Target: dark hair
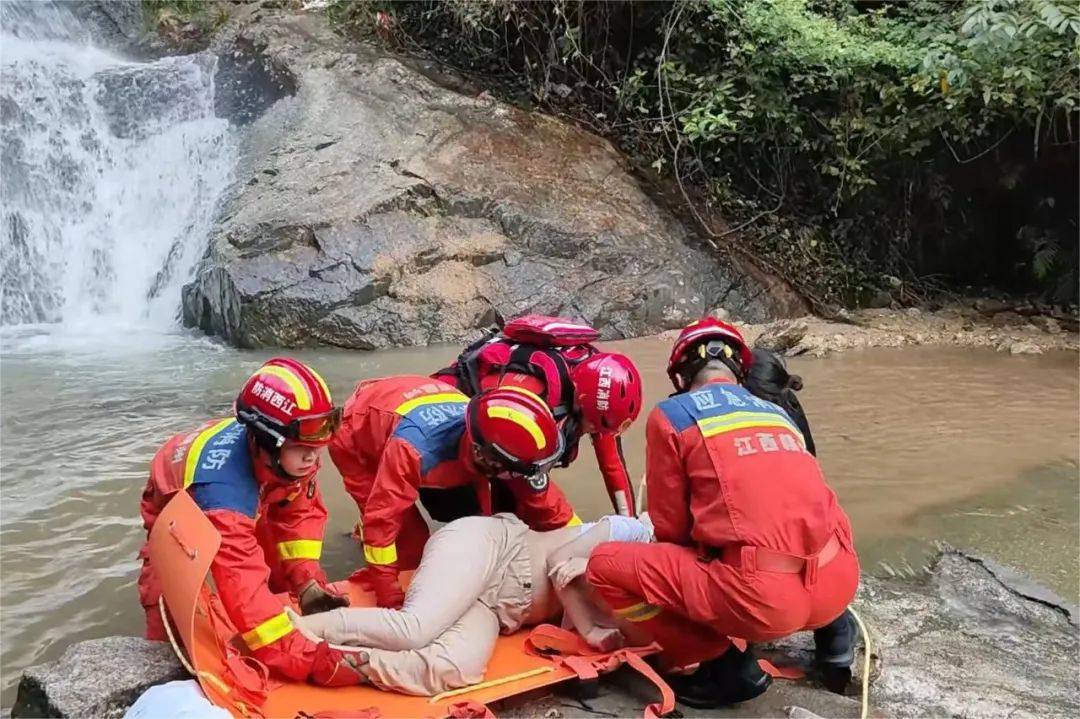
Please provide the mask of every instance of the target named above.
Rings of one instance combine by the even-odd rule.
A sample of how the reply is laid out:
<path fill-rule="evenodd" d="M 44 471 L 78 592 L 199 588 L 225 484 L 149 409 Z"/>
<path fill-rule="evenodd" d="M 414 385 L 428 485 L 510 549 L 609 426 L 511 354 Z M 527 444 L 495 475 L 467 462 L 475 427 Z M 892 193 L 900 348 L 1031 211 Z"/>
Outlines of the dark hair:
<path fill-rule="evenodd" d="M 785 410 L 803 433 L 809 453 L 816 455 L 816 448 L 812 438 L 808 421 L 796 394 L 803 386 L 802 378 L 798 375 L 790 374 L 782 357 L 771 351 L 763 349 L 753 349 L 753 361 L 742 384 L 754 395 L 778 405 Z"/>

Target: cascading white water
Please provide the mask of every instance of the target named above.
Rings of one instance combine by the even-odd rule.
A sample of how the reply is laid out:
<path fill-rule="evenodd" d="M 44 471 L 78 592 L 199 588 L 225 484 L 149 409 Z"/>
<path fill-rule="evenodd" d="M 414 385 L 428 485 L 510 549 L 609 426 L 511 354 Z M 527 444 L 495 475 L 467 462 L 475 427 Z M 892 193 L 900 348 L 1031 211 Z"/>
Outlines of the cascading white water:
<path fill-rule="evenodd" d="M 214 58 L 209 55 L 170 57 L 151 62 L 132 62 L 90 44 L 86 25 L 62 3 L 4 3 L 0 44 L 0 121 L 0 175 L 3 189 L 0 252 L 0 325 L 52 323 L 81 332 L 126 327 L 168 328 L 176 325 L 182 284 L 189 279 L 204 248 L 218 198 L 228 185 L 235 162 L 235 145 L 226 120 L 214 117 Z"/>

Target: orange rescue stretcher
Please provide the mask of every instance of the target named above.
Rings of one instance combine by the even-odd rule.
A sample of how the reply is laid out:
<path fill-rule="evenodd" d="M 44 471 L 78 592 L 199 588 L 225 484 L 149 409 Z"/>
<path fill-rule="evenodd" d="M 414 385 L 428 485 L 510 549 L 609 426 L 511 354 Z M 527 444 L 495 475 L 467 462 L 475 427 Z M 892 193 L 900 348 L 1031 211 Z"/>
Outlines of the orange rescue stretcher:
<path fill-rule="evenodd" d="M 672 690 L 643 658 L 659 650 L 656 645 L 596 654 L 577 634 L 547 624 L 499 638 L 483 683 L 428 698 L 383 691 L 370 686 L 327 688 L 271 677 L 266 667 L 239 648 L 238 635 L 206 579 L 213 558 L 220 545 L 220 535 L 186 492 L 180 492 L 165 506 L 149 537 L 149 552 L 161 578 L 164 606 L 187 656 L 180 657 L 192 672 L 211 701 L 237 717 L 285 717 L 297 719 L 372 719 L 407 717 L 438 719 L 494 716 L 488 707 L 490 703 L 574 679 L 591 681 L 626 664 L 643 674 L 660 689 L 662 700 L 645 708 L 645 717 L 663 716 L 675 709 Z M 374 598 L 355 583 L 344 581 L 333 586 L 349 595 L 352 607 L 374 606 Z"/>

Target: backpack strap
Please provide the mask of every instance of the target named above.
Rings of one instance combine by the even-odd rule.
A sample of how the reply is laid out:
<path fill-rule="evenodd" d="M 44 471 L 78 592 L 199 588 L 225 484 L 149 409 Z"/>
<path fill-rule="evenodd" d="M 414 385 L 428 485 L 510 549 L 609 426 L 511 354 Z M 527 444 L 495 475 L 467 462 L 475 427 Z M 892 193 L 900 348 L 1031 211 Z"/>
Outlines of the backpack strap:
<path fill-rule="evenodd" d="M 460 353 L 455 363 L 437 374 L 451 374 L 458 378 L 457 387 L 466 395 L 472 397 L 479 393 L 481 389 L 481 354 L 488 345 L 499 342 L 500 336 L 498 329 L 492 329 L 480 338 L 469 345 Z"/>
<path fill-rule="evenodd" d="M 545 386 L 544 399 L 551 409 L 557 421 L 573 413 L 574 407 L 574 386 L 567 363 L 558 351 L 553 348 L 524 344 L 516 344 L 510 346 L 510 354 L 503 371 L 515 371 L 534 376 L 544 381 Z"/>

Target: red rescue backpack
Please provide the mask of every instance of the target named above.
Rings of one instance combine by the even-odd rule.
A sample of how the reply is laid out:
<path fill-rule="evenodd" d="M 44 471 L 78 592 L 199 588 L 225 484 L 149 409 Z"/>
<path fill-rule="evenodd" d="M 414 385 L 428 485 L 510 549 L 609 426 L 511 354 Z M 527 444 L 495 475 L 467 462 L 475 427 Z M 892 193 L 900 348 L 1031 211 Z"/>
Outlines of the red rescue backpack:
<path fill-rule="evenodd" d="M 507 322 L 502 329 L 502 335 L 506 338 L 517 342 L 544 347 L 572 347 L 582 345 L 589 345 L 599 339 L 600 335 L 599 331 L 586 324 L 562 318 L 539 315 L 525 315 Z"/>
<path fill-rule="evenodd" d="M 566 442 L 566 448 L 559 466 L 567 466 L 576 455 L 580 431 L 576 410 L 571 368 L 598 351 L 591 343 L 600 337 L 599 331 L 589 325 L 564 318 L 535 315 L 526 315 L 507 322 L 501 330 L 495 329 L 467 347 L 452 365 L 432 375 L 450 382 L 467 395 L 473 396 L 481 390 L 483 378 L 493 374 L 522 373 L 541 379 L 545 387 L 543 398 L 554 414 Z"/>

